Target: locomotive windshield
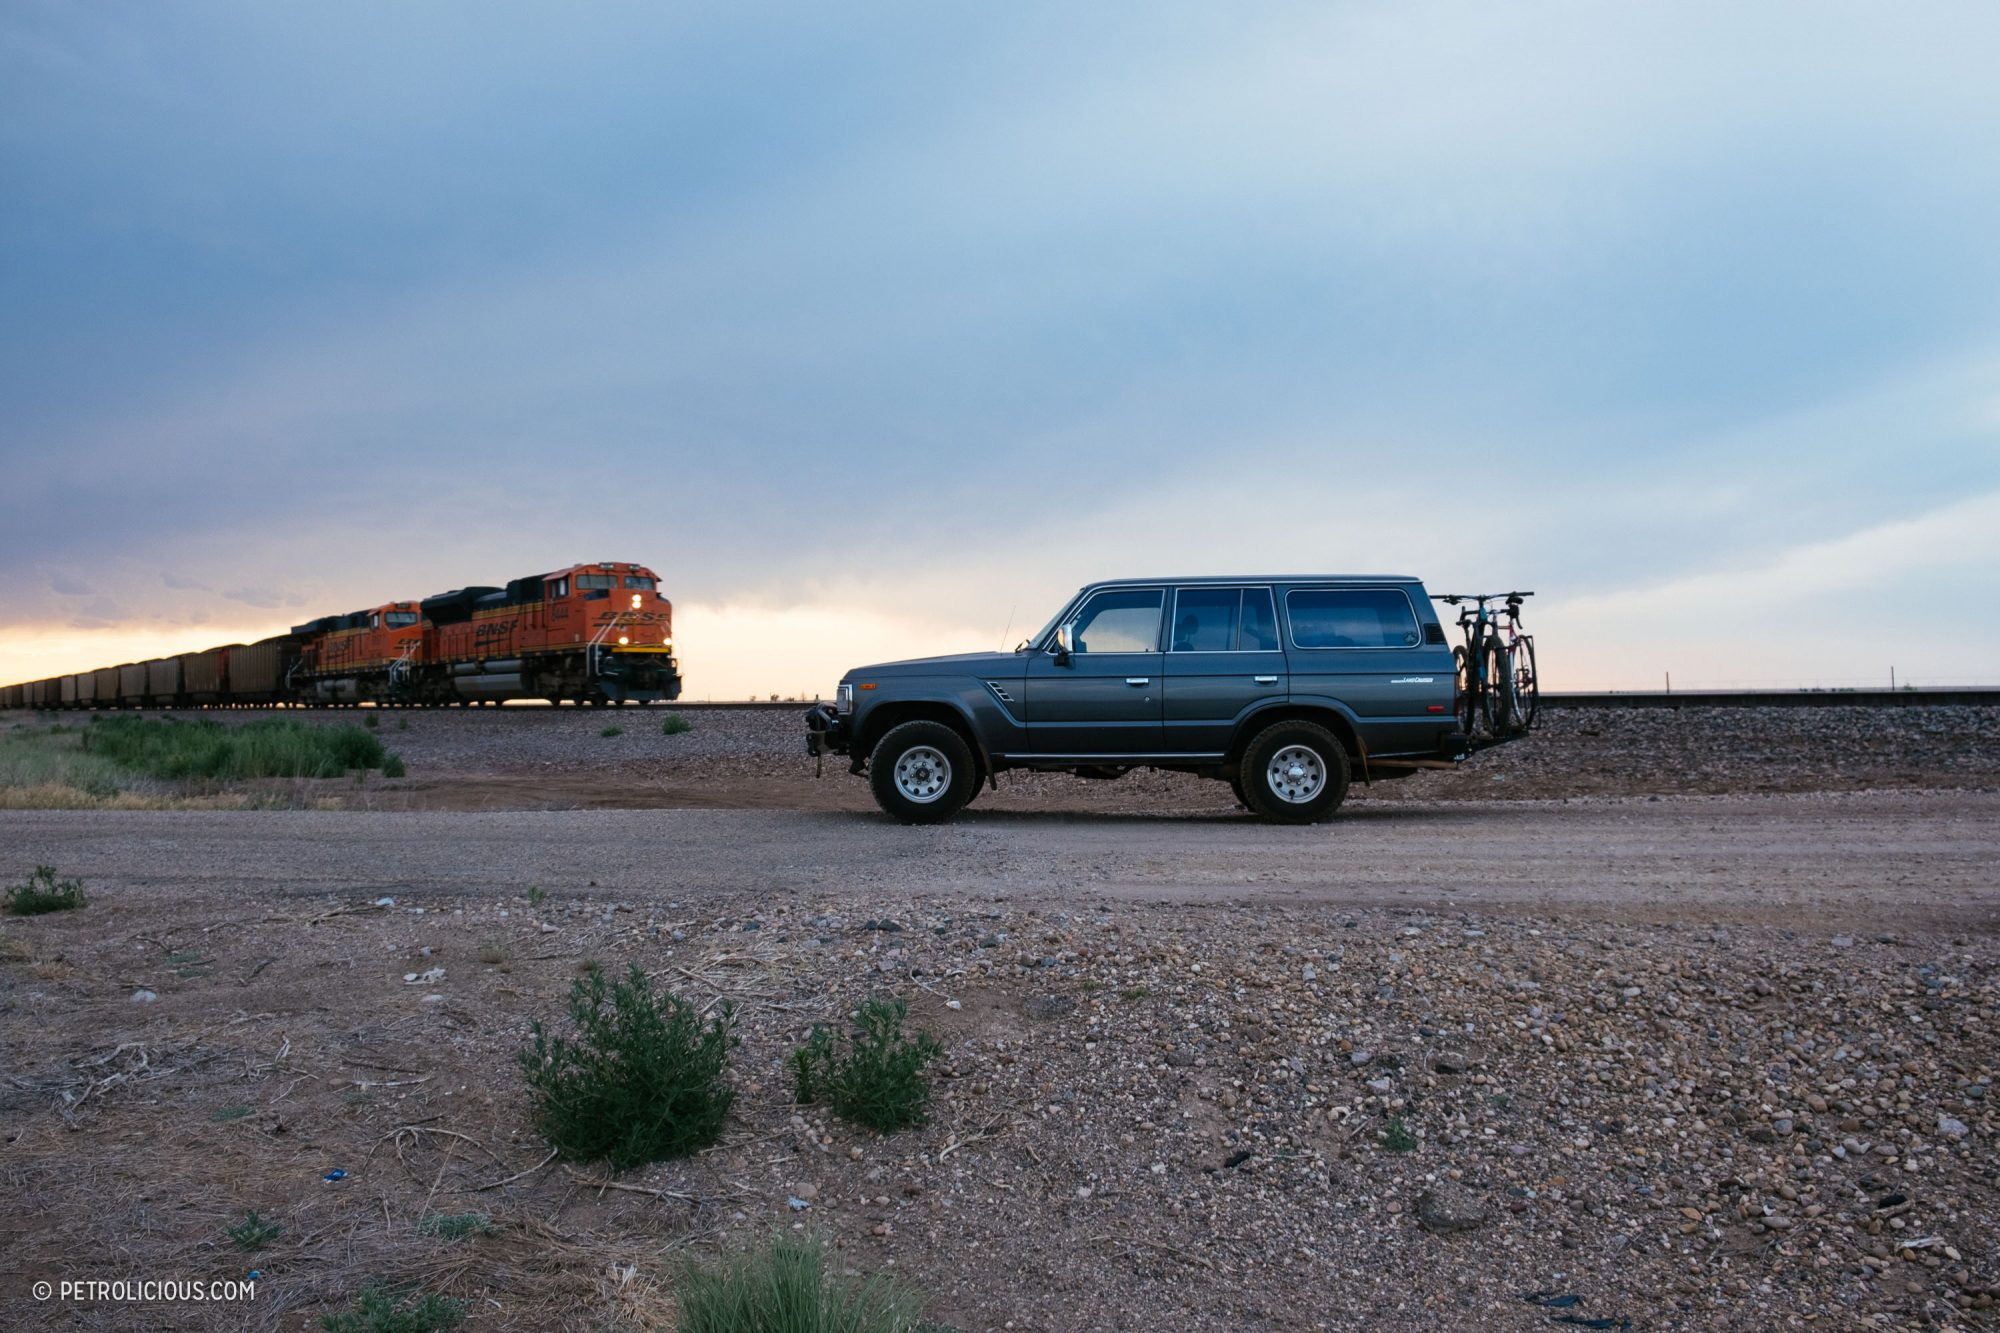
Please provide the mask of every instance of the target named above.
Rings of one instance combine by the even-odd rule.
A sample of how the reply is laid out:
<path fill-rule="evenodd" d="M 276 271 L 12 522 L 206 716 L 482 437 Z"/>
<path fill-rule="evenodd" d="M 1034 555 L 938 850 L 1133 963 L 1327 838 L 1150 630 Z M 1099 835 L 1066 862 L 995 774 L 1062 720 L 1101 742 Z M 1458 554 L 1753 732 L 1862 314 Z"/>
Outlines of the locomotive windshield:
<path fill-rule="evenodd" d="M 391 611 L 386 614 L 386 622 L 389 627 L 407 627 L 417 624 L 420 616 L 414 612 L 405 612 Z"/>
<path fill-rule="evenodd" d="M 627 575 L 623 581 L 624 587 L 628 589 L 653 590 L 656 586 L 656 580 L 650 577 Z"/>
<path fill-rule="evenodd" d="M 616 576 L 599 574 L 578 574 L 575 580 L 576 587 L 581 590 L 603 590 L 612 589 L 617 586 Z"/>

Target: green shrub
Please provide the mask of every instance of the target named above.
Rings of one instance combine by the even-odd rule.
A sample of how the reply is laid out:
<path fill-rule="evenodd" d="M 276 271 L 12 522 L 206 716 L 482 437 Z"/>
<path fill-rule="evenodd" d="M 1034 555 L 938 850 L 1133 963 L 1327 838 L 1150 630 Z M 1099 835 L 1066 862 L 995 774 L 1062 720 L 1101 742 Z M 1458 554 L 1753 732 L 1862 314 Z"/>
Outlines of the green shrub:
<path fill-rule="evenodd" d="M 599 731 L 600 736 L 606 738 L 615 737 L 623 734 L 623 727 L 615 725 L 607 725 Z"/>
<path fill-rule="evenodd" d="M 386 755 L 380 741 L 366 729 L 351 725 L 316 727 L 287 718 L 260 719 L 232 727 L 207 718 L 193 723 L 120 715 L 84 733 L 83 747 L 126 768 L 160 778 L 244 779 L 270 777 L 337 778 L 350 770 L 380 767 Z"/>
<path fill-rule="evenodd" d="M 793 1051 L 792 1062 L 796 1096 L 799 1103 L 826 1102 L 838 1115 L 883 1133 L 923 1123 L 931 1091 L 922 1070 L 943 1048 L 928 1031 L 906 1039 L 901 1028 L 908 1008 L 901 1000 L 871 999 L 863 1004 L 854 1017 L 854 1026 L 838 1046 L 830 1030 L 816 1025 L 806 1045 Z"/>
<path fill-rule="evenodd" d="M 379 717 L 376 713 L 370 712 L 364 716 L 364 725 L 371 730 L 376 730 L 379 726 Z"/>
<path fill-rule="evenodd" d="M 239 1249 L 250 1251 L 259 1249 L 278 1237 L 283 1229 L 281 1225 L 262 1218 L 253 1210 L 247 1214 L 243 1222 L 226 1232 Z"/>
<path fill-rule="evenodd" d="M 865 1279 L 827 1273 L 825 1245 L 814 1238 L 779 1236 L 763 1247 L 711 1265 L 688 1263 L 676 1287 L 677 1333 L 918 1333 L 924 1299 L 920 1292 L 888 1277 Z"/>
<path fill-rule="evenodd" d="M 476 1234 L 482 1234 L 492 1229 L 492 1218 L 485 1213 L 471 1212 L 459 1214 L 428 1214 L 419 1220 L 417 1228 L 418 1234 L 460 1240 Z"/>
<path fill-rule="evenodd" d="M 663 735 L 671 736 L 688 733 L 692 730 L 691 724 L 682 716 L 677 714 L 669 714 L 663 720 L 661 730 Z"/>
<path fill-rule="evenodd" d="M 354 1309 L 322 1317 L 321 1328 L 328 1333 L 447 1333 L 465 1319 L 469 1303 L 430 1293 L 417 1300 L 397 1301 L 381 1286 L 370 1286 L 361 1293 Z"/>
<path fill-rule="evenodd" d="M 390 753 L 383 761 L 381 767 L 381 774 L 386 779 L 395 779 L 404 777 L 406 773 L 406 766 L 398 754 Z"/>
<path fill-rule="evenodd" d="M 1414 1151 L 1419 1145 L 1419 1140 L 1409 1131 L 1400 1116 L 1391 1116 L 1383 1136 L 1384 1145 L 1392 1152 L 1405 1153 Z"/>
<path fill-rule="evenodd" d="M 706 1024 L 692 1005 L 669 993 L 656 994 L 648 977 L 634 964 L 624 981 L 609 984 L 596 966 L 573 983 L 568 1008 L 580 1039 L 550 1036 L 538 1020 L 532 1026 L 532 1045 L 517 1056 L 536 1101 L 536 1125 L 547 1141 L 574 1159 L 606 1159 L 618 1170 L 689 1154 L 716 1141 L 734 1099 L 726 1083 L 727 1054 L 736 1043 L 729 1009 Z"/>
<path fill-rule="evenodd" d="M 9 888 L 0 900 L 0 909 L 11 915 L 29 916 L 79 908 L 86 904 L 79 880 L 57 880 L 54 867 L 39 864 L 28 881 Z"/>

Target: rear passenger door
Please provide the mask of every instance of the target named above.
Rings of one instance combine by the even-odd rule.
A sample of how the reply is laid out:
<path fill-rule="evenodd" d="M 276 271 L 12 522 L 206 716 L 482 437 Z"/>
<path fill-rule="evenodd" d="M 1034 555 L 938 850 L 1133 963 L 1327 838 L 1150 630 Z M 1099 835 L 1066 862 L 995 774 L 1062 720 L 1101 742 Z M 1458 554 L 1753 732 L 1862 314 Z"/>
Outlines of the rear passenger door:
<path fill-rule="evenodd" d="M 1393 586 L 1293 587 L 1283 592 L 1294 701 L 1341 702 L 1361 721 L 1364 741 L 1372 754 L 1435 752 L 1453 692 L 1454 668 L 1449 646 L 1425 643 L 1424 621 L 1406 588 Z"/>
<path fill-rule="evenodd" d="M 1164 727 L 1167 750 L 1184 754 L 1219 754 L 1226 751 L 1241 719 L 1263 704 L 1288 696 L 1287 661 L 1280 644 L 1272 589 L 1268 587 L 1223 587 L 1192 585 L 1175 589 L 1169 621 L 1168 650 L 1165 656 Z"/>

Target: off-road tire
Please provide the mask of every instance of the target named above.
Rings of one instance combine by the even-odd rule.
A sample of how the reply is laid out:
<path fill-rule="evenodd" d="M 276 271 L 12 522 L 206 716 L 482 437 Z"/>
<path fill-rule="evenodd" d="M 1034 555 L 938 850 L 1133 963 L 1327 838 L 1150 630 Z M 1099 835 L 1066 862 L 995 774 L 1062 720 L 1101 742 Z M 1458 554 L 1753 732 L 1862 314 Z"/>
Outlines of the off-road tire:
<path fill-rule="evenodd" d="M 884 811 L 906 825 L 944 823 L 968 803 L 980 774 L 966 739 L 951 726 L 932 721 L 911 721 L 891 728 L 874 747 L 869 762 L 869 781 L 876 800 Z M 918 793 L 932 780 L 937 780 L 936 794 L 924 800 Z M 899 782 L 899 767 L 908 756 L 912 761 Z M 937 770 L 941 760 L 944 772 Z"/>
<path fill-rule="evenodd" d="M 1251 809 L 1270 822 L 1311 823 L 1330 817 L 1343 801 L 1349 786 L 1350 770 L 1346 752 L 1337 738 L 1325 728 L 1305 721 L 1277 722 L 1257 734 L 1245 749 L 1239 781 Z M 1295 785 L 1311 785 L 1311 778 L 1317 773 L 1317 786 L 1305 800 L 1289 800 L 1273 787 L 1272 764 L 1281 754 L 1295 749 L 1314 760 L 1300 765 L 1305 775 Z"/>

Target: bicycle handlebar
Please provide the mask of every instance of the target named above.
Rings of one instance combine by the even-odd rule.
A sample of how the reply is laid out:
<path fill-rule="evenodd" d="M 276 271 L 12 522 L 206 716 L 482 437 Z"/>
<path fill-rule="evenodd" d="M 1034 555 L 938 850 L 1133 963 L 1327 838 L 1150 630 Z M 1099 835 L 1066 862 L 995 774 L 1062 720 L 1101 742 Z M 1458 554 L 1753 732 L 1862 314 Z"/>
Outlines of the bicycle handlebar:
<path fill-rule="evenodd" d="M 1438 600 L 1450 605 L 1457 605 L 1463 602 L 1475 602 L 1482 606 L 1489 601 L 1505 599 L 1512 601 L 1535 595 L 1532 590 L 1487 594 L 1431 594 L 1432 600 Z"/>

